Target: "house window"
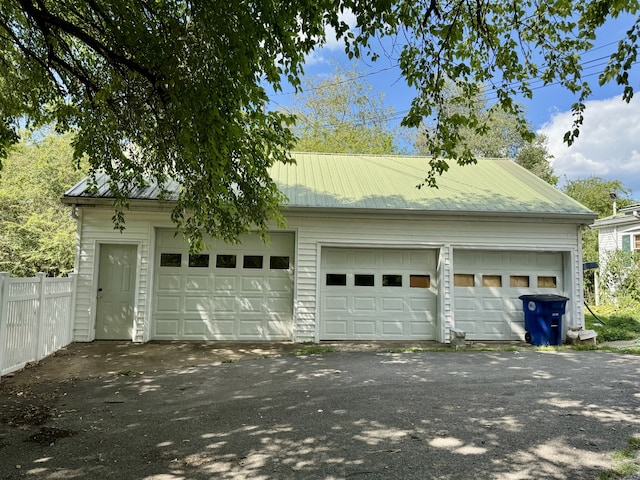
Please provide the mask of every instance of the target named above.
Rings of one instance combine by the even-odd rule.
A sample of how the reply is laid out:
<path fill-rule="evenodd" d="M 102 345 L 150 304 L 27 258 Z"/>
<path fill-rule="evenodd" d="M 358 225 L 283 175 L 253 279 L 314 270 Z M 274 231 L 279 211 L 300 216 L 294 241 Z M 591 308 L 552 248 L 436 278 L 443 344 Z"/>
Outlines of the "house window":
<path fill-rule="evenodd" d="M 485 287 L 502 287 L 502 276 L 500 275 L 483 275 L 482 278 L 482 286 Z"/>
<path fill-rule="evenodd" d="M 204 268 L 209 266 L 209 254 L 189 254 L 189 267 Z"/>
<path fill-rule="evenodd" d="M 224 255 L 216 255 L 216 268 L 236 268 L 236 255 L 222 254 Z"/>
<path fill-rule="evenodd" d="M 410 275 L 410 288 L 430 288 L 430 275 Z"/>
<path fill-rule="evenodd" d="M 538 276 L 537 280 L 537 284 L 538 288 L 556 288 L 557 286 L 557 280 L 555 276 Z"/>
<path fill-rule="evenodd" d="M 513 275 L 511 276 L 510 277 L 510 287 L 515 288 L 528 288 L 529 286 L 529 277 L 527 276 L 521 276 Z"/>
<path fill-rule="evenodd" d="M 634 235 L 634 249 L 636 250 L 640 250 L 640 235 L 636 235 L 635 237 Z"/>
<path fill-rule="evenodd" d="M 386 274 L 388 275 L 383 275 L 383 287 L 402 287 L 402 275 Z"/>
<path fill-rule="evenodd" d="M 454 286 L 459 287 L 475 287 L 475 279 L 474 274 L 454 274 Z"/>
<path fill-rule="evenodd" d="M 243 258 L 243 268 L 248 269 L 263 269 L 263 257 L 255 255 L 245 255 Z"/>
<path fill-rule="evenodd" d="M 285 270 L 289 269 L 290 262 L 290 258 L 287 256 L 271 256 L 270 259 L 270 269 L 280 269 Z"/>
<path fill-rule="evenodd" d="M 357 286 L 363 286 L 367 287 L 370 286 L 374 286 L 374 275 L 370 274 L 355 274 L 354 279 L 354 285 Z"/>
<path fill-rule="evenodd" d="M 181 263 L 182 255 L 178 253 L 177 254 L 171 253 L 163 253 L 160 257 L 160 267 L 180 267 Z"/>
<path fill-rule="evenodd" d="M 326 285 L 329 286 L 346 286 L 346 274 L 327 274 L 326 277 Z"/>

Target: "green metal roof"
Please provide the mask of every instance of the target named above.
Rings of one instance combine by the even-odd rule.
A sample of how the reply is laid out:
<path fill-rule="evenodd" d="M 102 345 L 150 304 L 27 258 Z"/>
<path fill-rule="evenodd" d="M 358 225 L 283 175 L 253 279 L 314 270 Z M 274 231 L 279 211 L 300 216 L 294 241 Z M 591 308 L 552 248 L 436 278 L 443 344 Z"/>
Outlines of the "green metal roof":
<path fill-rule="evenodd" d="M 295 153 L 296 165 L 275 165 L 272 170 L 272 177 L 289 200 L 286 205 L 290 207 L 312 207 L 338 209 L 407 210 L 441 212 L 529 213 L 534 214 L 578 215 L 594 219 L 596 214 L 512 161 L 505 159 L 481 159 L 474 165 L 460 166 L 453 161 L 448 171 L 436 179 L 438 188 L 417 187 L 424 179 L 429 168 L 429 158 L 425 157 Z"/>
<path fill-rule="evenodd" d="M 293 153 L 294 164 L 277 164 L 272 167 L 271 176 L 288 199 L 283 206 L 290 208 L 303 208 L 353 210 L 371 210 L 379 213 L 403 211 L 408 212 L 500 214 L 504 213 L 571 217 L 582 223 L 597 218 L 594 213 L 514 162 L 506 159 L 479 159 L 476 165 L 460 166 L 451 161 L 449 170 L 437 179 L 438 188 L 417 187 L 424 179 L 429 168 L 429 157 L 302 153 Z M 109 202 L 112 198 L 106 174 L 97 177 L 97 191 L 89 190 L 86 178 L 66 192 L 62 200 L 68 204 Z M 161 189 L 152 183 L 130 193 L 131 200 L 158 201 Z M 167 194 L 163 197 L 170 202 L 177 200 L 180 187 L 175 181 L 166 186 Z"/>

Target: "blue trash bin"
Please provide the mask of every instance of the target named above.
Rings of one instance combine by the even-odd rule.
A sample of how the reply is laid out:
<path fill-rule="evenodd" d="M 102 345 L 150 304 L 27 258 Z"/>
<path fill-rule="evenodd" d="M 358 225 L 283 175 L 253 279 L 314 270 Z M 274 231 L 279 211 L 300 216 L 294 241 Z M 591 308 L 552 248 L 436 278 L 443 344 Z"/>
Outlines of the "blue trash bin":
<path fill-rule="evenodd" d="M 523 303 L 523 308 L 525 319 L 525 340 L 533 345 L 539 346 L 552 345 L 562 345 L 562 317 L 565 313 L 566 303 L 570 298 L 553 294 L 540 294 L 538 295 L 523 295 L 519 297 Z"/>

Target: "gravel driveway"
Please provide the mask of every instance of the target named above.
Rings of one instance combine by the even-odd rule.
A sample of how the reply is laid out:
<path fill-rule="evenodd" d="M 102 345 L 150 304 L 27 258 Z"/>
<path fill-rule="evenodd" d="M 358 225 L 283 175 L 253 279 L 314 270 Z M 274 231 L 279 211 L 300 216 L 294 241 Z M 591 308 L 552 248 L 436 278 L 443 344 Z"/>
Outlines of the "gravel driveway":
<path fill-rule="evenodd" d="M 229 363 L 199 364 L 194 360 L 173 368 L 139 370 L 140 363 L 126 369 L 105 368 L 103 375 L 28 381 L 28 376 L 41 376 L 45 369 L 29 369 L 0 384 L 0 479 L 142 479 L 151 480 L 224 479 L 592 479 L 617 465 L 611 454 L 627 446 L 628 439 L 640 435 L 640 357 L 606 352 L 537 352 L 525 349 L 517 352 L 439 352 L 417 353 L 338 352 L 319 355 L 245 359 Z"/>

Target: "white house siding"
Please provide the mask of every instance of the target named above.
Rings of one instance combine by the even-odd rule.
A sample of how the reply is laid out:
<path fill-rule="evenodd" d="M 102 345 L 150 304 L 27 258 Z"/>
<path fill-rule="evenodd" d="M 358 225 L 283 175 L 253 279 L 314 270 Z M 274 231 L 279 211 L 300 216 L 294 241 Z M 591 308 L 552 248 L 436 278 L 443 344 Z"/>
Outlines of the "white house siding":
<path fill-rule="evenodd" d="M 582 311 L 580 307 L 581 287 L 578 228 L 574 225 L 547 220 L 526 221 L 515 218 L 489 219 L 458 217 L 434 220 L 419 215 L 411 216 L 385 214 L 383 218 L 363 215 L 308 216 L 308 211 L 303 214 L 288 213 L 288 229 L 297 234 L 294 295 L 294 341 L 317 341 L 319 332 L 317 313 L 318 309 L 320 254 L 322 247 L 365 247 L 437 250 L 438 254 L 437 281 L 438 286 L 437 341 L 447 342 L 450 327 L 454 326 L 453 309 L 453 263 L 452 251 L 459 248 L 547 251 L 564 252 L 567 277 L 564 287 L 566 295 L 575 299 L 568 310 L 566 320 L 571 325 L 582 324 Z M 129 211 L 126 216 L 126 230 L 122 233 L 113 229 L 111 218 L 113 211 L 108 208 L 84 208 L 82 214 L 82 229 L 79 236 L 77 306 L 74 339 L 78 341 L 90 341 L 94 338 L 95 294 L 93 287 L 97 272 L 96 246 L 100 243 L 129 243 L 138 245 L 137 288 L 135 316 L 137 327 L 133 341 L 145 341 L 149 339 L 151 318 L 149 296 L 151 290 L 152 274 L 148 261 L 155 256 L 154 247 L 155 228 L 172 227 L 168 212 Z"/>

